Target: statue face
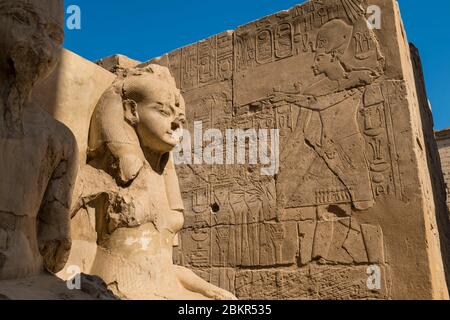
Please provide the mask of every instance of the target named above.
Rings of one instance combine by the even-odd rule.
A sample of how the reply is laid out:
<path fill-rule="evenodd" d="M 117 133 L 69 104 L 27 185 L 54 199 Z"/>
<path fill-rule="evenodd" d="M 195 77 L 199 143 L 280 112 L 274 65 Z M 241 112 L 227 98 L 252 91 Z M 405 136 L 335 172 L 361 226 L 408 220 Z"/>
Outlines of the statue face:
<path fill-rule="evenodd" d="M 316 55 L 313 66 L 312 67 L 315 75 L 317 76 L 321 74 L 327 74 L 330 67 L 332 67 L 333 61 L 334 60 L 332 54 L 320 53 Z"/>
<path fill-rule="evenodd" d="M 184 101 L 177 89 L 161 81 L 153 79 L 145 91 L 141 96 L 141 101 L 136 101 L 137 105 L 138 122 L 136 130 L 142 145 L 154 151 L 166 153 L 172 150 L 180 141 L 175 132 L 181 129 L 185 122 L 185 106 Z M 146 81 L 144 77 L 139 81 Z"/>
<path fill-rule="evenodd" d="M 0 0 L 0 72 L 3 74 L 15 73 L 16 79 L 33 83 L 49 75 L 56 65 L 58 61 L 60 49 L 64 38 L 63 25 L 63 6 L 61 1 L 57 0 Z"/>

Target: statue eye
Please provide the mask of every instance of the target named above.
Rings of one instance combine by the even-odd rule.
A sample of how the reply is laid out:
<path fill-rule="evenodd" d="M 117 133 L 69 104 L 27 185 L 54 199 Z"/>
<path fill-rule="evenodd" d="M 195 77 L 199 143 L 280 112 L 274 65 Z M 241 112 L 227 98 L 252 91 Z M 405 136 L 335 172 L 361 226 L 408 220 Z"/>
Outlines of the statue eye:
<path fill-rule="evenodd" d="M 164 106 L 160 105 L 158 105 L 158 111 L 163 115 L 167 117 L 171 115 L 170 114 Z"/>

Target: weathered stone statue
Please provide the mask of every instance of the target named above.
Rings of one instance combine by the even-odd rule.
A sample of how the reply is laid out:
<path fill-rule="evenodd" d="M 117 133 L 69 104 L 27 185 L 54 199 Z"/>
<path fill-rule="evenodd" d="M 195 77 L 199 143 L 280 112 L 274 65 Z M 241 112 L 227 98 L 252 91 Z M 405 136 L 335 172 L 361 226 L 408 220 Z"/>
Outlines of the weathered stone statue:
<path fill-rule="evenodd" d="M 114 82 L 101 98 L 93 114 L 89 138 L 88 165 L 82 169 L 81 180 L 85 187 L 74 216 L 74 223 L 79 227 L 83 214 L 89 217 L 84 221 L 85 229 L 93 235 L 98 247 L 90 266 L 83 265 L 83 271 L 100 276 L 117 296 L 124 299 L 234 299 L 233 295 L 203 280 L 188 269 L 173 264 L 173 246 L 184 223 L 183 207 L 177 178 L 170 152 L 179 142 L 177 134 L 185 122 L 185 106 L 184 101 L 168 69 L 157 65 L 150 65 L 142 69 L 138 68 L 128 70 Z M 81 244 L 75 251 L 69 264 L 81 265 L 76 256 L 81 257 L 80 261 L 89 260 Z"/>
<path fill-rule="evenodd" d="M 44 111 L 49 106 L 38 104 L 36 100 L 31 98 L 31 91 L 50 74 L 58 62 L 63 39 L 64 9 L 63 2 L 58 0 L 0 0 L 0 188 L 0 297 L 7 299 L 94 299 L 99 297 L 97 290 L 101 287 L 87 277 L 83 280 L 85 288 L 91 290 L 92 295 L 78 290 L 69 290 L 66 283 L 53 274 L 62 269 L 66 262 L 71 248 L 70 227 L 70 210 L 72 194 L 78 166 L 78 149 L 74 136 L 68 128 Z M 48 88 L 53 91 L 57 88 Z"/>
<path fill-rule="evenodd" d="M 62 269 L 68 256 L 71 245 L 69 228 L 70 224 L 69 210 L 77 165 L 77 151 L 75 139 L 69 130 L 62 124 L 56 121 L 38 106 L 28 105 L 30 93 L 37 81 L 46 77 L 54 68 L 58 60 L 59 52 L 63 39 L 63 1 L 0 0 L 0 7 L 0 160 L 0 280 L 19 278 L 38 275 L 46 269 L 52 272 L 56 272 Z"/>

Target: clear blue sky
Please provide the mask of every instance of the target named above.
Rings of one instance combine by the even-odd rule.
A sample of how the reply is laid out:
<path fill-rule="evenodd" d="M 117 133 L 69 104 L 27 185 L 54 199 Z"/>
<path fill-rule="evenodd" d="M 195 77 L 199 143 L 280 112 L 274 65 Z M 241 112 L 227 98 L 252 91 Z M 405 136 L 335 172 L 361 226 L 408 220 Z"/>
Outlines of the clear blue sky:
<path fill-rule="evenodd" d="M 82 30 L 66 30 L 65 47 L 88 59 L 93 60 L 118 53 L 143 61 L 159 56 L 172 50 L 228 29 L 233 29 L 242 24 L 293 6 L 304 1 L 300 0 L 175 0 L 164 1 L 143 0 L 65 0 L 66 6 L 74 4 L 81 8 L 82 18 Z M 450 125 L 450 0 L 430 0 L 423 2 L 416 0 L 399 0 L 409 41 L 414 42 L 421 52 L 429 97 L 432 104 L 436 129 L 442 129 Z"/>

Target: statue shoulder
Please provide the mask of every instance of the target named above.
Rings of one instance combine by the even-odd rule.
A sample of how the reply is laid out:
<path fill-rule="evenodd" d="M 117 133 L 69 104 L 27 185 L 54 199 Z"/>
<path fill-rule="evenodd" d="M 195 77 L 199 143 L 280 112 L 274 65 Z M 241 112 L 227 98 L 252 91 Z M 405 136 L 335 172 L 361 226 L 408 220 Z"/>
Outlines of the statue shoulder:
<path fill-rule="evenodd" d="M 78 154 L 78 145 L 75 136 L 67 126 L 53 117 L 43 109 L 38 106 L 33 105 L 24 109 L 24 119 L 25 133 L 28 138 L 37 137 L 39 140 L 44 138 L 49 142 L 49 146 L 55 154 L 63 154 L 63 158 L 68 158 Z"/>

